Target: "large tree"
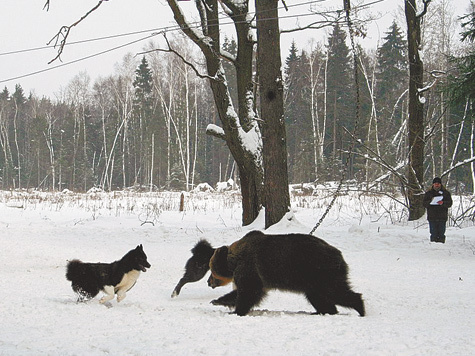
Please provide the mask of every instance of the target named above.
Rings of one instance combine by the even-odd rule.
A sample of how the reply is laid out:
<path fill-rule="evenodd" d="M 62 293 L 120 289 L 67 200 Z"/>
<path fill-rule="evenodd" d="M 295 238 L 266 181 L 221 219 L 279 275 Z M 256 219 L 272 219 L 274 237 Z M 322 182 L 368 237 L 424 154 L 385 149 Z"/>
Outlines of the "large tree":
<path fill-rule="evenodd" d="M 177 22 L 184 33 L 199 47 L 205 58 L 207 74 L 222 127 L 208 126 L 208 133 L 220 138 L 225 141 L 233 156 L 239 169 L 243 204 L 243 224 L 247 225 L 254 221 L 263 205 L 264 201 L 264 192 L 263 187 L 264 175 L 262 163 L 262 141 L 260 129 L 257 122 L 257 114 L 255 106 L 253 67 L 253 49 L 255 41 L 249 17 L 248 1 L 238 2 L 230 0 L 223 0 L 222 3 L 227 13 L 234 22 L 237 38 L 237 55 L 233 56 L 221 50 L 221 38 L 219 16 L 219 6 L 217 0 L 209 0 L 202 2 L 197 2 L 196 6 L 201 20 L 201 27 L 197 28 L 189 24 L 176 0 L 167 0 Z M 235 65 L 236 71 L 238 100 L 237 107 L 233 103 L 222 62 L 224 58 Z"/>
<path fill-rule="evenodd" d="M 281 67 L 279 21 L 277 8 L 278 0 L 256 0 L 257 22 L 259 88 L 263 141 L 263 154 L 265 193 L 265 224 L 266 228 L 276 223 L 289 211 L 290 201 L 288 183 L 286 137 L 283 102 L 283 81 Z"/>
<path fill-rule="evenodd" d="M 423 9 L 420 13 L 417 10 L 416 0 L 405 0 L 405 11 L 407 27 L 408 58 L 409 64 L 409 106 L 408 129 L 409 161 L 408 159 L 407 174 L 408 191 L 407 195 L 409 202 L 409 220 L 416 220 L 423 216 L 425 210 L 422 203 L 423 199 L 424 167 L 424 150 L 425 146 L 424 137 L 424 99 L 423 95 L 424 81 L 423 82 L 424 69 L 422 60 L 420 56 L 421 46 L 421 22 L 424 15 L 426 14 L 428 5 L 432 0 L 423 0 Z"/>

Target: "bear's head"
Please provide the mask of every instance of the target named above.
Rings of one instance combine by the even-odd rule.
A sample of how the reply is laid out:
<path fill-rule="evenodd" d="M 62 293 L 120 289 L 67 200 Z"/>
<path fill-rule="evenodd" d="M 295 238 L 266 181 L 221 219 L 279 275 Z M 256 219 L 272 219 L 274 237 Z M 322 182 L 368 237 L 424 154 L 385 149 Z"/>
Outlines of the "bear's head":
<path fill-rule="evenodd" d="M 216 250 L 210 260 L 209 266 L 211 271 L 211 274 L 208 280 L 208 285 L 213 288 L 226 285 L 233 281 L 233 272 L 229 270 L 228 265 L 227 259 L 228 255 L 228 246 L 224 246 L 217 249 Z"/>

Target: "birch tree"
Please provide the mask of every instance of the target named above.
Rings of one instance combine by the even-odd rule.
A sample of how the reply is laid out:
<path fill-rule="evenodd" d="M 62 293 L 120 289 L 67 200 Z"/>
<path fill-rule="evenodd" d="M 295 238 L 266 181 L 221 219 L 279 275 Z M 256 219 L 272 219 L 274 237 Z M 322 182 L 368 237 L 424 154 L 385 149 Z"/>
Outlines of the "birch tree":
<path fill-rule="evenodd" d="M 0 145 L 2 149 L 3 153 L 2 183 L 4 187 L 9 186 L 12 175 L 13 169 L 13 158 L 10 145 L 9 124 L 9 117 L 11 112 L 10 97 L 9 93 L 6 87 L 0 95 Z"/>

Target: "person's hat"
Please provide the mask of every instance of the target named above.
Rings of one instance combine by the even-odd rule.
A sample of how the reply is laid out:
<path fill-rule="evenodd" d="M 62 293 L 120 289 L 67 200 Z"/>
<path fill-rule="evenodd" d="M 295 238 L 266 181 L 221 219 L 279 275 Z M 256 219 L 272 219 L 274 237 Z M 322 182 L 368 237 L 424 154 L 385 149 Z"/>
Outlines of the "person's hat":
<path fill-rule="evenodd" d="M 437 177 L 435 177 L 432 182 L 433 184 L 436 183 L 442 184 L 441 178 Z"/>

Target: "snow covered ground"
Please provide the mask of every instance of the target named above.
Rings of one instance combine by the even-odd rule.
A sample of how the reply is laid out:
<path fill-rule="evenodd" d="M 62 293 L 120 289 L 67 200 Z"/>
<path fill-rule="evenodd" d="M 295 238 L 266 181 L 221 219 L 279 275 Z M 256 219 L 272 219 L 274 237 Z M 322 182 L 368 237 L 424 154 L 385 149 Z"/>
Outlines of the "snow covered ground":
<path fill-rule="evenodd" d="M 448 227 L 446 245 L 430 243 L 425 219 L 409 223 L 401 219 L 401 208 L 390 201 L 349 195 L 340 198 L 315 234 L 341 250 L 350 268 L 350 278 L 354 290 L 364 295 L 367 316 L 362 318 L 353 310 L 339 308 L 340 314 L 333 316 L 318 316 L 302 295 L 274 292 L 256 309 L 244 318 L 229 314 L 227 308 L 210 305 L 210 301 L 228 292 L 230 287 L 210 289 L 205 280 L 185 286 L 177 298 L 169 297 L 181 276 L 192 247 L 200 238 L 206 238 L 216 247 L 233 242 L 250 230 L 264 228 L 261 218 L 250 227 L 241 227 L 241 211 L 238 196 L 212 193 L 186 196 L 186 212 L 178 212 L 178 194 L 125 196 L 93 194 L 80 196 L 63 194 L 47 198 L 31 195 L 14 198 L 8 193 L 0 192 L 0 260 L 1 302 L 0 355 L 321 355 L 475 355 L 475 301 L 475 227 L 468 224 L 462 228 Z M 67 259 L 77 258 L 91 262 L 110 262 L 118 259 L 141 243 L 152 266 L 146 273 L 142 273 L 136 285 L 119 304 L 115 299 L 108 308 L 98 303 L 99 296 L 86 303 L 76 303 L 76 297 L 64 275 Z M 301 197 L 293 203 L 293 218 L 271 228 L 268 233 L 309 232 L 328 204 L 328 198 Z"/>

